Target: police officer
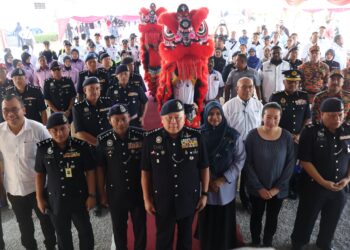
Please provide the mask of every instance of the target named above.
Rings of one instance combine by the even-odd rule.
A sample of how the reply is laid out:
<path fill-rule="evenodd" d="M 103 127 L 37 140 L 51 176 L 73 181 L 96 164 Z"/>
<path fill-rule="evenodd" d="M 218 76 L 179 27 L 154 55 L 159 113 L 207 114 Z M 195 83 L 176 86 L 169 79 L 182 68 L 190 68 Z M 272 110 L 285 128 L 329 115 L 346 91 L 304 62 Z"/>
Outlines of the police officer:
<path fill-rule="evenodd" d="M 283 83 L 284 81 L 285 90 L 277 92 L 272 94 L 270 98 L 270 102 L 276 102 L 280 104 L 283 110 L 279 126 L 289 131 L 292 135 L 294 140 L 295 149 L 296 151 L 299 140 L 300 133 L 305 124 L 310 123 L 311 119 L 311 115 L 309 102 L 309 98 L 307 93 L 303 91 L 299 91 L 299 85 L 301 78 L 301 72 L 297 70 L 290 70 L 282 72 L 284 77 Z M 299 176 L 300 168 L 297 172 L 296 170 L 290 180 L 289 196 L 292 200 L 297 198 L 297 180 Z"/>
<path fill-rule="evenodd" d="M 6 95 L 17 95 L 21 97 L 24 103 L 26 112 L 26 118 L 34 120 L 43 124 L 46 124 L 47 118 L 46 107 L 43 94 L 40 88 L 26 83 L 25 80 L 25 72 L 22 68 L 18 68 L 13 71 L 11 75 L 14 85 L 6 88 Z"/>
<path fill-rule="evenodd" d="M 99 56 L 99 60 L 102 65 L 102 66 L 106 73 L 107 72 L 108 77 L 108 81 L 110 82 L 115 78 L 115 74 L 116 68 L 114 61 L 112 61 L 110 56 L 108 53 L 104 52 L 102 52 Z"/>
<path fill-rule="evenodd" d="M 37 151 L 35 164 L 36 176 L 36 197 L 39 209 L 43 213 L 49 214 L 56 231 L 58 240 L 58 246 L 60 250 L 73 250 L 73 244 L 71 230 L 72 221 L 78 232 L 80 249 L 89 250 L 94 250 L 94 242 L 93 233 L 88 211 L 95 205 L 95 163 L 90 150 L 88 144 L 83 141 L 70 137 L 70 126 L 64 113 L 58 112 L 50 116 L 46 126 L 52 138 L 39 142 Z M 47 176 L 47 196 L 43 193 Z"/>
<path fill-rule="evenodd" d="M 95 77 L 90 77 L 85 80 L 83 84 L 83 90 L 86 97 L 83 101 L 76 103 L 73 108 L 73 121 L 75 128 L 76 136 L 80 139 L 85 141 L 92 145 L 96 146 L 97 142 L 97 135 L 101 133 L 106 131 L 111 128 L 107 116 L 109 108 L 113 105 L 110 99 L 106 97 L 101 97 L 100 94 L 101 88 L 99 83 L 99 79 Z"/>
<path fill-rule="evenodd" d="M 130 40 L 129 48 L 131 52 L 132 57 L 134 62 L 134 70 L 138 75 L 140 71 L 139 68 L 141 64 L 140 61 L 140 55 L 139 46 L 134 43 L 136 43 L 136 39 L 137 35 L 135 33 L 131 33 L 129 38 Z"/>
<path fill-rule="evenodd" d="M 142 158 L 142 166 L 141 180 L 146 211 L 151 214 L 155 214 L 157 232 L 156 241 L 156 250 L 168 250 L 172 249 L 175 225 L 177 224 L 178 231 L 177 242 L 177 249 L 192 249 L 192 224 L 195 211 L 201 211 L 205 206 L 207 201 L 209 177 L 208 159 L 202 137 L 199 131 L 195 129 L 184 127 L 185 119 L 184 106 L 180 100 L 173 99 L 166 102 L 162 107 L 160 115 L 163 127 L 149 132 L 144 140 Z"/>
<path fill-rule="evenodd" d="M 7 88 L 12 85 L 12 82 L 11 84 L 8 78 L 7 80 L 7 69 L 5 64 L 0 63 L 0 107 L 1 109 L 1 104 L 6 95 L 6 88 Z M 3 122 L 4 120 L 2 114 L 2 112 L 0 112 L 0 122 Z"/>
<path fill-rule="evenodd" d="M 129 66 L 128 67 L 128 69 L 130 73 L 130 83 L 134 85 L 140 87 L 145 91 L 143 92 L 147 92 L 147 90 L 144 81 L 142 77 L 139 73 L 136 73 L 134 69 L 135 69 L 134 60 L 132 57 L 125 57 L 121 62 L 121 64 Z"/>
<path fill-rule="evenodd" d="M 70 123 L 72 120 L 72 116 L 71 111 L 74 104 L 75 99 L 76 95 L 76 91 L 73 83 L 71 79 L 72 78 L 62 77 L 61 68 L 57 61 L 53 61 L 50 66 L 52 77 L 47 79 L 44 83 L 44 97 L 48 106 L 51 110 L 51 112 L 64 112 Z"/>
<path fill-rule="evenodd" d="M 77 86 L 77 90 L 79 98 L 79 100 L 82 100 L 84 96 L 83 85 L 84 82 L 87 78 L 92 77 L 97 77 L 101 86 L 101 96 L 105 97 L 106 93 L 106 92 L 110 85 L 109 83 L 108 76 L 107 72 L 102 68 L 97 68 L 97 57 L 95 54 L 92 53 L 88 54 L 85 60 L 85 64 L 88 70 L 84 70 L 79 73 L 79 78 Z"/>
<path fill-rule="evenodd" d="M 321 123 L 315 123 L 306 127 L 301 134 L 298 154 L 301 165 L 305 171 L 304 175 L 301 182 L 301 188 L 300 199 L 293 231 L 291 236 L 293 249 L 302 249 L 303 245 L 308 244 L 316 219 L 321 211 L 320 229 L 316 243 L 317 247 L 323 250 L 327 250 L 332 249 L 332 242 L 336 228 L 338 222 L 347 199 L 344 188 L 350 183 L 350 169 L 349 165 L 350 155 L 350 126 L 344 122 L 344 105 L 342 101 L 337 98 L 328 98 L 321 105 Z"/>
<path fill-rule="evenodd" d="M 141 156 L 143 137 L 143 130 L 133 127 L 129 127 L 130 118 L 127 107 L 122 104 L 116 104 L 110 110 L 108 114 L 109 119 L 112 129 L 98 136 L 98 144 L 97 149 L 99 161 L 97 170 L 99 191 L 101 195 L 101 203 L 106 206 L 109 205 L 112 220 L 114 239 L 116 248 L 122 250 L 127 249 L 127 227 L 128 213 L 130 212 L 132 220 L 135 237 L 134 249 L 141 250 L 146 248 L 146 214 L 143 201 L 141 185 Z"/>
<path fill-rule="evenodd" d="M 118 83 L 113 85 L 109 88 L 107 92 L 107 96 L 112 100 L 114 104 L 118 103 L 127 105 L 129 110 L 130 118 L 130 125 L 138 127 L 141 127 L 142 123 L 143 117 L 148 99 L 143 90 L 139 87 L 130 83 L 129 76 L 130 74 L 126 65 L 118 65 L 116 72 L 116 76 L 118 80 Z"/>

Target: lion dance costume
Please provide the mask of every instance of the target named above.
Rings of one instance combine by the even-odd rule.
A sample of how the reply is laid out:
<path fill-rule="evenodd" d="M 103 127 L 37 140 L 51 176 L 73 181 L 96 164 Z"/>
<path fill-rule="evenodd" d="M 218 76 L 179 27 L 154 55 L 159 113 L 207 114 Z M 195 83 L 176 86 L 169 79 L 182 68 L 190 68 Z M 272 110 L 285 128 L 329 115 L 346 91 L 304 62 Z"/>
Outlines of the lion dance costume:
<path fill-rule="evenodd" d="M 184 103 L 186 116 L 186 125 L 192 127 L 196 128 L 200 126 L 201 114 L 204 104 L 203 104 L 208 88 L 207 75 L 208 77 L 208 58 L 213 55 L 214 47 L 214 43 L 208 36 L 208 27 L 205 21 L 208 14 L 208 8 L 201 8 L 189 11 L 188 5 L 181 4 L 178 8 L 176 13 L 163 13 L 158 19 L 158 23 L 163 25 L 163 36 L 164 42 L 160 44 L 159 49 L 162 65 L 158 90 L 157 97 L 159 108 L 168 100 L 173 98 L 181 100 Z"/>
<path fill-rule="evenodd" d="M 150 6 L 150 9 L 142 8 L 139 13 L 140 15 L 141 23 L 139 26 L 139 30 L 141 34 L 140 43 L 141 41 L 141 59 L 145 73 L 144 75 L 144 79 L 146 82 L 151 95 L 155 98 L 157 90 L 159 79 L 159 75 L 161 67 L 161 60 L 158 49 L 159 45 L 162 41 L 162 26 L 157 23 L 157 19 L 161 13 L 165 12 L 167 10 L 163 8 L 156 9 L 156 6 L 153 2 Z"/>

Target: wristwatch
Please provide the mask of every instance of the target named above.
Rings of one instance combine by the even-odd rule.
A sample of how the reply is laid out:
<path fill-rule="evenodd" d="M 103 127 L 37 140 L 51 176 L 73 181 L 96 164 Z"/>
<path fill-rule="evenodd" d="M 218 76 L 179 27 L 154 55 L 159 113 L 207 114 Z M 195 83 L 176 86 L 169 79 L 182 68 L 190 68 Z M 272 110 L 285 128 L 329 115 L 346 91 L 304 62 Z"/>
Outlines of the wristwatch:
<path fill-rule="evenodd" d="M 208 192 L 206 192 L 202 191 L 201 194 L 203 196 L 208 196 Z"/>

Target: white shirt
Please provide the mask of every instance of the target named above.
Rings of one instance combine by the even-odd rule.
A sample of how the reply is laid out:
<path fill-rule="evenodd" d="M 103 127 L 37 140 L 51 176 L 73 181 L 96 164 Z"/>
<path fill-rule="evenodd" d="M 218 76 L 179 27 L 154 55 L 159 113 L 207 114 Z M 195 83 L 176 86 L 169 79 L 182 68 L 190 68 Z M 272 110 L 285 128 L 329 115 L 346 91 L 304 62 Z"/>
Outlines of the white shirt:
<path fill-rule="evenodd" d="M 334 61 L 339 62 L 341 70 L 345 68 L 346 68 L 347 58 L 347 50 L 343 47 L 342 47 L 335 43 L 333 43 L 332 47 L 335 52 L 335 54 Z"/>
<path fill-rule="evenodd" d="M 104 49 L 106 51 L 113 61 L 116 61 L 117 57 L 119 57 L 118 51 L 116 47 L 112 45 L 109 47 L 106 46 Z"/>
<path fill-rule="evenodd" d="M 261 102 L 254 97 L 250 98 L 245 106 L 243 100 L 236 96 L 227 102 L 223 105 L 223 109 L 224 115 L 228 123 L 228 125 L 237 130 L 241 135 L 243 140 L 245 140 L 250 130 L 254 129 L 261 125 L 262 113 L 263 106 Z"/>
<path fill-rule="evenodd" d="M 193 104 L 194 100 L 194 85 L 191 80 L 178 80 L 176 84 L 173 88 L 174 96 L 174 98 L 179 100 L 183 102 L 185 104 Z"/>
<path fill-rule="evenodd" d="M 283 62 L 276 66 L 269 61 L 263 63 L 262 70 L 259 71 L 261 82 L 262 80 L 262 94 L 265 101 L 268 101 L 273 92 L 284 90 L 284 86 L 283 82 L 284 76 L 282 73 L 283 71 L 290 70 L 290 66 L 288 62 L 283 60 L 281 61 Z"/>
<path fill-rule="evenodd" d="M 206 98 L 205 100 L 207 101 L 215 99 L 219 91 L 219 88 L 224 87 L 224 84 L 221 73 L 215 70 L 213 70 L 213 72 L 209 75 L 208 76 L 208 89 L 207 93 Z"/>
<path fill-rule="evenodd" d="M 16 136 L 9 128 L 7 122 L 0 123 L 0 152 L 4 160 L 4 186 L 7 192 L 11 194 L 11 195 L 24 196 L 29 194 L 35 192 L 35 175 L 36 173 L 34 169 L 37 148 L 36 143 L 51 137 L 44 125 L 35 121 L 31 120 L 25 118 L 24 124 L 20 132 Z"/>

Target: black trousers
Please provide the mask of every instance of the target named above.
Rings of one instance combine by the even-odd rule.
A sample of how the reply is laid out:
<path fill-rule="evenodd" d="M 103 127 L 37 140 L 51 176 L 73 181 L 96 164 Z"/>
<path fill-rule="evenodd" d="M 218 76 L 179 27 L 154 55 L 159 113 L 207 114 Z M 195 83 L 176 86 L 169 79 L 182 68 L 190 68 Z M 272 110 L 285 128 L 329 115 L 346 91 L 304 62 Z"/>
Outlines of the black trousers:
<path fill-rule="evenodd" d="M 143 204 L 130 206 L 126 206 L 125 201 L 119 201 L 110 200 L 110 212 L 112 220 L 112 223 L 114 238 L 116 249 L 121 250 L 127 250 L 127 227 L 128 215 L 130 211 L 132 222 L 135 242 L 134 243 L 134 250 L 146 250 L 146 212 Z"/>
<path fill-rule="evenodd" d="M 65 211 L 60 212 L 56 215 L 50 213 L 50 217 L 57 233 L 58 245 L 59 250 L 74 250 L 72 238 L 71 227 L 72 221 L 78 232 L 79 242 L 79 246 L 80 250 L 94 250 L 94 237 L 92 227 L 90 220 L 89 213 L 83 206 L 82 209 L 69 213 Z"/>
<path fill-rule="evenodd" d="M 56 244 L 56 240 L 55 231 L 53 226 L 48 215 L 42 214 L 37 206 L 36 200 L 35 193 L 32 193 L 25 196 L 14 196 L 8 193 L 8 198 L 12 205 L 13 210 L 15 214 L 19 227 L 21 234 L 21 242 L 24 247 L 29 250 L 33 250 L 37 249 L 37 245 L 36 241 L 34 237 L 34 225 L 32 217 L 32 210 L 34 210 L 40 222 L 42 231 L 45 239 L 44 243 L 47 249 L 52 249 Z"/>
<path fill-rule="evenodd" d="M 276 196 L 269 200 L 265 200 L 257 196 L 251 195 L 250 198 L 252 205 L 252 210 L 250 222 L 250 228 L 252 240 L 253 244 L 259 244 L 261 243 L 262 219 L 266 209 L 266 218 L 264 230 L 263 243 L 266 246 L 271 246 L 272 244 L 273 237 L 275 233 L 277 228 L 278 216 L 282 205 L 283 199 L 276 198 Z"/>
<path fill-rule="evenodd" d="M 293 246 L 299 247 L 308 243 L 313 230 L 314 225 L 320 212 L 321 212 L 320 227 L 318 237 L 316 243 L 317 246 L 322 249 L 327 249 L 331 247 L 335 230 L 346 202 L 346 195 L 344 190 L 338 192 L 334 192 L 325 189 L 316 183 L 311 183 L 305 187 L 304 187 L 300 193 L 300 198 L 295 222 L 293 232 L 291 236 Z"/>
<path fill-rule="evenodd" d="M 239 194 L 242 206 L 245 207 L 250 203 L 249 198 L 247 191 L 246 184 L 246 166 L 244 166 L 243 170 L 242 168 L 240 179 Z"/>
<path fill-rule="evenodd" d="M 1 214 L 1 207 L 0 210 L 0 250 L 1 250 L 5 249 L 5 245 L 3 237 L 2 221 Z"/>
<path fill-rule="evenodd" d="M 174 238 L 175 226 L 177 225 L 178 234 L 177 237 L 176 250 L 192 250 L 192 225 L 194 217 L 194 214 L 190 215 L 190 216 L 179 219 L 177 219 L 173 216 L 167 216 L 157 215 L 155 216 L 156 220 L 156 250 L 172 250 L 173 242 Z"/>

